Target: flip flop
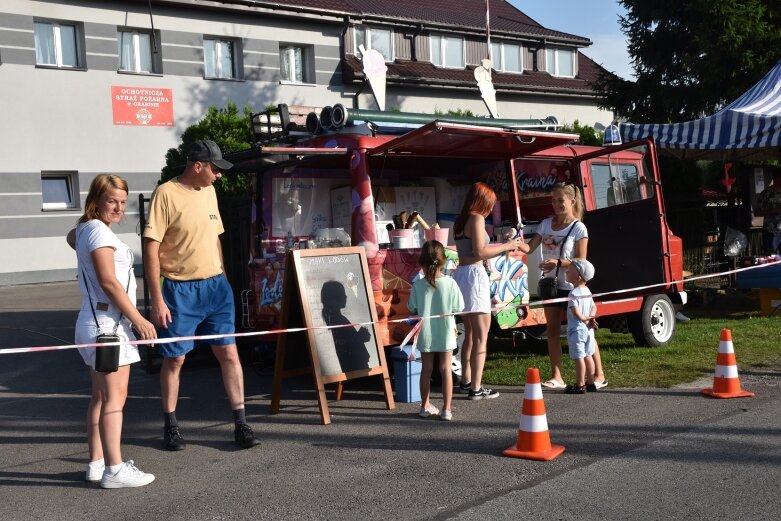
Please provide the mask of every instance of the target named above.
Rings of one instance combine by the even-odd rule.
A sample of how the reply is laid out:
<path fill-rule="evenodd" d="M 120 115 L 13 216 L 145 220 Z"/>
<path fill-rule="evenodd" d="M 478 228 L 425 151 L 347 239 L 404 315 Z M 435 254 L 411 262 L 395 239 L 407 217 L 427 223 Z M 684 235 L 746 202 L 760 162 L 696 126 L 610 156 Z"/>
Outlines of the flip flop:
<path fill-rule="evenodd" d="M 558 382 L 558 381 L 551 379 L 542 383 L 541 386 L 548 389 L 557 390 L 561 390 L 566 389 L 566 384 Z"/>
<path fill-rule="evenodd" d="M 608 386 L 609 382 L 606 380 L 602 381 L 604 382 L 594 382 L 596 389 L 601 389 Z"/>

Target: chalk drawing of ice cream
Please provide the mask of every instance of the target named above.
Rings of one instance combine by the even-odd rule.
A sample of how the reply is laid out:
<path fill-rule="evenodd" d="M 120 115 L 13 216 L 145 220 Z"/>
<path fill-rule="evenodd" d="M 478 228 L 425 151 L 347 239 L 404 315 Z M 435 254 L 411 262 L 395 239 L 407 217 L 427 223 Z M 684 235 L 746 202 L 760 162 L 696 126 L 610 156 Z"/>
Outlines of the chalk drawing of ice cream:
<path fill-rule="evenodd" d="M 384 58 L 379 51 L 372 49 L 366 50 L 362 44 L 359 48 L 362 57 L 363 71 L 368 79 L 376 101 L 380 110 L 384 111 L 385 107 L 386 75 L 387 69 Z"/>
<path fill-rule="evenodd" d="M 491 116 L 495 118 L 498 117 L 498 112 L 496 102 L 496 96 L 495 89 L 492 82 L 491 75 L 491 60 L 487 59 L 483 59 L 480 66 L 477 66 L 474 71 L 474 76 L 480 90 L 482 97 Z"/>
<path fill-rule="evenodd" d="M 358 278 L 354 273 L 350 272 L 347 274 L 346 285 L 354 294 L 357 298 L 358 292 Z"/>

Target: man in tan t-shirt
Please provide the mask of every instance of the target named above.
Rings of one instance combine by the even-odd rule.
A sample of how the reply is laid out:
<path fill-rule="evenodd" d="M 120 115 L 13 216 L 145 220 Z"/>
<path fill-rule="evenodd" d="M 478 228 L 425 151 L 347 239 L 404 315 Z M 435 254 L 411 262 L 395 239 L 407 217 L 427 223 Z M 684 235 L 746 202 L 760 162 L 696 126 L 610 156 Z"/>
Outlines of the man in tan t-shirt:
<path fill-rule="evenodd" d="M 219 338 L 209 340 L 214 354 L 220 364 L 224 385 L 235 421 L 234 440 L 240 447 L 250 448 L 260 444 L 245 419 L 243 371 L 234 338 L 235 315 L 233 293 L 224 274 L 222 253 L 219 235 L 224 232 L 213 183 L 221 178 L 221 170 L 230 169 L 233 165 L 224 159 L 218 145 L 212 141 L 198 141 L 189 149 L 186 168 L 181 175 L 159 186 L 153 194 L 149 209 L 149 216 L 144 232 L 145 247 L 144 260 L 146 279 L 151 298 L 152 321 L 158 328 L 158 338 L 184 337 L 206 335 L 224 335 Z M 161 394 L 164 417 L 164 443 L 167 450 L 177 451 L 186 448 L 175 414 L 178 397 L 181 368 L 187 355 L 194 347 L 194 340 L 158 344 L 158 350 L 163 357 L 161 372 Z"/>

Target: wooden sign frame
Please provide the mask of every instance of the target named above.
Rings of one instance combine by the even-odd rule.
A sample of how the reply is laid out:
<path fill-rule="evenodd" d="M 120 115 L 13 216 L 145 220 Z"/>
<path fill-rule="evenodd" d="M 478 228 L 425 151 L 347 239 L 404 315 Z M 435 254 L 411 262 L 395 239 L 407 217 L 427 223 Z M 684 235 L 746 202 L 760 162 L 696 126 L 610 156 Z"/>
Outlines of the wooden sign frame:
<path fill-rule="evenodd" d="M 278 336 L 271 406 L 271 414 L 279 414 L 283 378 L 311 373 L 315 385 L 322 423 L 328 425 L 331 421 L 324 385 L 337 382 L 336 399 L 340 401 L 344 381 L 371 376 L 382 377 L 386 406 L 391 411 L 395 406 L 384 349 L 377 327 L 378 320 L 365 251 L 363 247 L 344 247 L 339 248 L 292 250 L 287 256 L 280 320 L 280 329 L 305 329 L 300 331 L 282 333 Z M 304 340 L 308 349 L 307 357 L 303 348 Z M 343 314 L 342 309 L 349 310 L 350 317 Z"/>

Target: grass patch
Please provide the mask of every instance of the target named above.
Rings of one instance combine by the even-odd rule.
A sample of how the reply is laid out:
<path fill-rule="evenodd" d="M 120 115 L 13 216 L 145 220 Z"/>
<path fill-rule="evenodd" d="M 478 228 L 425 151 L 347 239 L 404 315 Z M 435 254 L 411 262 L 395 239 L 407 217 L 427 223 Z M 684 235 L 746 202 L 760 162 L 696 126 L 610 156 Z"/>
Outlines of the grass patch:
<path fill-rule="evenodd" d="M 755 293 L 728 290 L 719 292 L 715 300 L 707 305 L 687 306 L 684 312 L 691 320 L 677 324 L 674 340 L 666 346 L 657 348 L 637 348 L 630 335 L 599 329 L 596 334 L 600 349 L 604 369 L 611 386 L 620 387 L 667 387 L 713 375 L 721 328 L 731 329 L 739 369 L 751 367 L 781 368 L 781 316 L 764 317 L 759 314 L 759 303 Z M 524 385 L 527 367 L 539 367 L 543 381 L 550 377 L 550 365 L 545 344 L 537 342 L 525 342 L 514 348 L 509 338 L 492 337 L 489 341 L 489 352 L 484 371 L 483 381 L 496 385 Z M 574 367 L 567 353 L 566 339 L 562 339 L 565 381 L 570 382 L 574 379 Z"/>

